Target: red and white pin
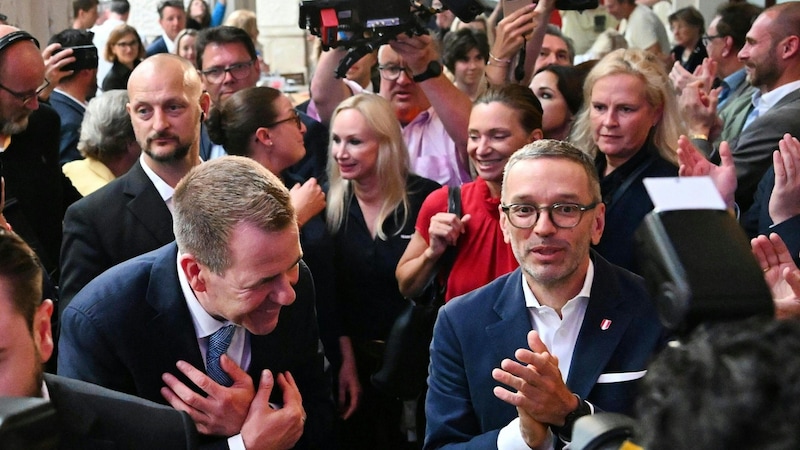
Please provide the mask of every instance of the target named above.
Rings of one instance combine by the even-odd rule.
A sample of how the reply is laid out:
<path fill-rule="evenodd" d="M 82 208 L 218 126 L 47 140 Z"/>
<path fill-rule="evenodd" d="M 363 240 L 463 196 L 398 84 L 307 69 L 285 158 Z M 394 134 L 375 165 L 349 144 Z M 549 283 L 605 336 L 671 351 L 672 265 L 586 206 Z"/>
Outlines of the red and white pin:
<path fill-rule="evenodd" d="M 603 331 L 607 330 L 610 328 L 612 321 L 609 319 L 603 319 L 601 322 L 600 327 Z"/>

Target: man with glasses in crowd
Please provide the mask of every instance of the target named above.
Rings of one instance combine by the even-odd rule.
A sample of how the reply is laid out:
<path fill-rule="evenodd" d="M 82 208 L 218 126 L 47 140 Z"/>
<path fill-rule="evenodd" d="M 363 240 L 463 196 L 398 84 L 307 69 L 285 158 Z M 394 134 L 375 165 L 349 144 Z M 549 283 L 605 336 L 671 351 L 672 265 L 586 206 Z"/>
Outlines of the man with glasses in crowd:
<path fill-rule="evenodd" d="M 128 85 L 129 102 L 127 106 L 137 140 L 142 150 L 142 155 L 128 172 L 70 207 L 64 219 L 64 236 L 61 257 L 62 278 L 60 311 L 90 281 L 105 270 L 121 262 L 168 244 L 174 240 L 172 224 L 172 194 L 179 180 L 193 167 L 200 164 L 199 151 L 201 117 L 209 110 L 209 97 L 203 90 L 199 75 L 191 63 L 173 54 L 159 54 L 148 58 L 138 65 L 131 75 Z"/>
<path fill-rule="evenodd" d="M 378 53 L 378 59 L 381 82 L 379 94 L 390 102 L 403 129 L 403 136 L 409 151 L 412 172 L 443 184 L 456 186 L 472 180 L 468 170 L 467 133 L 471 103 L 468 96 L 457 88 L 443 73 L 435 42 L 429 35 L 411 37 L 400 35 L 389 44 L 381 46 Z M 324 124 L 328 124 L 335 108 L 343 100 L 364 90 L 355 83 L 349 83 L 335 77 L 336 67 L 345 54 L 344 47 L 321 53 L 311 85 L 311 95 L 318 118 Z"/>
<path fill-rule="evenodd" d="M 631 412 L 637 383 L 645 375 L 647 363 L 662 343 L 662 329 L 641 277 L 613 265 L 589 248 L 600 240 L 605 224 L 605 207 L 601 199 L 598 177 L 591 157 L 568 143 L 541 139 L 518 150 L 506 164 L 499 215 L 505 239 L 510 243 L 520 268 L 471 293 L 453 299 L 440 310 L 431 347 L 429 387 L 425 410 L 428 419 L 425 442 L 426 450 L 461 443 L 472 448 L 558 448 L 570 441 L 572 427 L 576 419 L 599 410 L 627 413 Z"/>
<path fill-rule="evenodd" d="M 6 199 L 3 213 L 16 231 L 36 252 L 49 274 L 57 277 L 59 252 L 62 237 L 61 226 L 66 208 L 81 197 L 61 171 L 59 160 L 59 137 L 60 121 L 57 113 L 47 105 L 39 104 L 38 95 L 50 84 L 45 77 L 45 65 L 39 49 L 39 43 L 29 34 L 7 25 L 0 25 L 0 158 L 3 163 Z"/>

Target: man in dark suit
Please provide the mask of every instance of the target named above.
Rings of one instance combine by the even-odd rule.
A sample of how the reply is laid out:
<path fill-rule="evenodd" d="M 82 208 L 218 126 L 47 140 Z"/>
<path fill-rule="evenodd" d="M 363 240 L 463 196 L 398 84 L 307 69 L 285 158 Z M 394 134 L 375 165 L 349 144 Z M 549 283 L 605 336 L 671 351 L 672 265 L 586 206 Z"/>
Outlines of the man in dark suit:
<path fill-rule="evenodd" d="M 131 74 L 128 91 L 129 101 L 128 108 L 136 137 L 143 152 L 141 158 L 128 172 L 69 208 L 64 219 L 64 236 L 61 255 L 62 282 L 61 287 L 62 300 L 58 310 L 63 309 L 79 290 L 100 273 L 118 263 L 160 247 L 173 240 L 171 208 L 173 187 L 190 169 L 199 163 L 199 142 L 201 118 L 209 109 L 209 96 L 203 92 L 199 76 L 191 64 L 175 55 L 162 54 L 146 59 Z"/>
<path fill-rule="evenodd" d="M 147 401 L 87 383 L 43 373 L 43 364 L 53 353 L 53 338 L 50 325 L 53 304 L 50 299 L 42 300 L 42 272 L 35 254 L 19 237 L 5 229 L 0 229 L 0 326 L 4 331 L 4 337 L 0 342 L 0 396 L 23 397 L 43 397 L 51 401 L 56 411 L 60 449 L 115 448 L 163 448 L 186 449 L 195 448 L 197 437 L 195 426 L 187 414 Z"/>
<path fill-rule="evenodd" d="M 146 49 L 146 54 L 148 57 L 160 53 L 175 53 L 175 45 L 174 41 L 177 36 L 186 26 L 186 14 L 182 0 L 165 0 L 160 2 L 157 8 L 159 15 L 159 23 L 163 30 L 163 34 L 157 37 Z"/>
<path fill-rule="evenodd" d="M 501 223 L 506 241 L 510 243 L 521 268 L 477 290 L 449 302 L 440 311 L 434 330 L 426 411 L 427 423 L 425 448 L 505 448 L 509 445 L 526 445 L 532 448 L 559 448 L 571 438 L 571 428 L 578 417 L 600 410 L 626 413 L 631 411 L 637 382 L 645 375 L 647 362 L 662 343 L 662 330 L 641 278 L 611 264 L 589 248 L 603 233 L 605 207 L 601 200 L 598 177 L 591 158 L 569 144 L 551 140 L 541 140 L 525 146 L 511 157 L 506 167 L 502 190 Z"/>
<path fill-rule="evenodd" d="M 193 169 L 177 186 L 174 197 L 176 243 L 113 267 L 86 286 L 63 312 L 58 373 L 169 404 L 190 414 L 203 434 L 240 438 L 248 445 L 248 432 L 257 431 L 283 444 L 281 448 L 328 448 L 334 412 L 329 384 L 325 378 L 314 309 L 314 291 L 308 271 L 301 262 L 298 228 L 288 191 L 276 177 L 250 158 L 228 156 L 207 162 Z M 273 384 L 273 372 L 276 388 L 272 399 L 281 409 L 264 412 L 257 430 L 248 428 L 254 389 Z M 219 334 L 228 332 L 227 350 L 213 357 Z"/>
<path fill-rule="evenodd" d="M 82 46 L 92 47 L 73 51 L 83 55 L 80 60 L 66 66 L 63 70 L 73 72 L 59 80 L 58 85 L 51 94 L 49 98 L 50 105 L 57 111 L 61 119 L 60 146 L 60 161 L 62 165 L 73 160 L 84 159 L 77 148 L 80 135 L 81 126 L 88 101 L 96 95 L 97 87 L 96 81 L 98 62 L 97 50 L 92 41 L 92 33 L 87 31 L 72 29 L 67 29 L 52 36 L 47 44 L 59 43 L 63 48 Z"/>
<path fill-rule="evenodd" d="M 61 171 L 58 161 L 58 132 L 60 125 L 58 114 L 50 107 L 40 104 L 37 96 L 48 84 L 45 79 L 45 66 L 36 41 L 32 36 L 11 26 L 0 25 L 0 36 L 5 43 L 0 53 L 0 138 L 0 145 L 4 150 L 0 155 L 5 183 L 6 202 L 3 212 L 14 226 L 16 232 L 34 248 L 49 273 L 57 276 L 58 258 L 62 235 L 61 224 L 67 207 L 81 197 Z"/>

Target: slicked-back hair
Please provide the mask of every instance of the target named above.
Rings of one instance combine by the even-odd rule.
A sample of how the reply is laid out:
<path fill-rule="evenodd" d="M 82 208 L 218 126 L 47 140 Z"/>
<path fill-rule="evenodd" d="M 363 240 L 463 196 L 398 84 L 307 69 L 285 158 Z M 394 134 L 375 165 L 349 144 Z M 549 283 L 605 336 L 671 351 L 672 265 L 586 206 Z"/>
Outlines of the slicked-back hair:
<path fill-rule="evenodd" d="M 487 104 L 495 102 L 500 103 L 511 109 L 515 110 L 518 114 L 519 122 L 523 129 L 528 133 L 542 128 L 542 123 L 543 109 L 540 102 L 534 93 L 526 86 L 515 84 L 507 84 L 499 87 L 491 87 L 474 102 L 475 105 L 480 104 Z"/>
<path fill-rule="evenodd" d="M 295 211 L 291 204 L 288 190 L 278 178 L 252 159 L 239 156 L 225 156 L 204 163 L 193 168 L 178 184 L 174 193 L 174 231 L 180 252 L 191 254 L 214 273 L 221 274 L 230 266 L 229 244 L 235 227 L 239 224 L 248 224 L 266 232 L 281 231 L 296 225 Z"/>
<path fill-rule="evenodd" d="M 251 87 L 236 92 L 219 105 L 215 105 L 210 112 L 206 124 L 209 136 L 213 142 L 224 147 L 227 153 L 231 155 L 250 156 L 250 144 L 257 129 L 275 122 L 280 112 L 277 108 L 276 102 L 282 95 L 281 91 L 268 87 Z"/>

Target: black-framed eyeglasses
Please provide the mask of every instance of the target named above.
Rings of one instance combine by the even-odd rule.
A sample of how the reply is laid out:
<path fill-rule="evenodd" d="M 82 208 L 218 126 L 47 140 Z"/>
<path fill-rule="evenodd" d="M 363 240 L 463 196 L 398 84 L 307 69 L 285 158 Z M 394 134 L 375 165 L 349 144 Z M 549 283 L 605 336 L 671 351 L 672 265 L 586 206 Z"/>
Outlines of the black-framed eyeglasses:
<path fill-rule="evenodd" d="M 702 42 L 704 46 L 708 46 L 711 41 L 715 39 L 725 37 L 722 35 L 703 35 L 701 38 Z"/>
<path fill-rule="evenodd" d="M 12 90 L 4 85 L 0 84 L 0 89 L 4 90 L 22 102 L 24 105 L 34 98 L 39 96 L 39 94 L 47 88 L 50 84 L 49 80 L 45 79 L 43 84 L 39 87 L 33 92 L 29 92 L 25 93 Z"/>
<path fill-rule="evenodd" d="M 127 47 L 132 48 L 140 46 L 138 41 L 130 41 L 128 42 L 118 42 L 114 44 L 113 45 L 117 47 Z"/>
<path fill-rule="evenodd" d="M 512 226 L 522 229 L 529 229 L 534 227 L 538 221 L 542 210 L 547 211 L 549 218 L 557 228 L 573 228 L 579 224 L 585 211 L 594 209 L 599 203 L 595 202 L 587 205 L 583 205 L 574 203 L 557 203 L 550 205 L 545 205 L 539 206 L 528 204 L 517 204 L 501 205 L 501 209 L 506 215 Z"/>
<path fill-rule="evenodd" d="M 264 127 L 269 128 L 274 127 L 280 124 L 291 121 L 294 121 L 298 129 L 301 130 L 302 128 L 302 122 L 299 116 L 295 113 L 291 117 L 273 122 L 264 126 Z"/>
<path fill-rule="evenodd" d="M 200 72 L 208 81 L 215 84 L 223 81 L 226 73 L 230 73 L 234 79 L 239 80 L 246 78 L 250 73 L 255 60 L 254 59 L 247 62 L 240 63 L 236 63 L 226 67 L 212 67 Z"/>
<path fill-rule="evenodd" d="M 407 67 L 391 64 L 385 65 L 379 65 L 378 69 L 381 77 L 386 80 L 391 81 L 397 80 L 402 72 L 405 72 L 408 78 L 412 80 L 413 75 L 410 69 Z"/>

